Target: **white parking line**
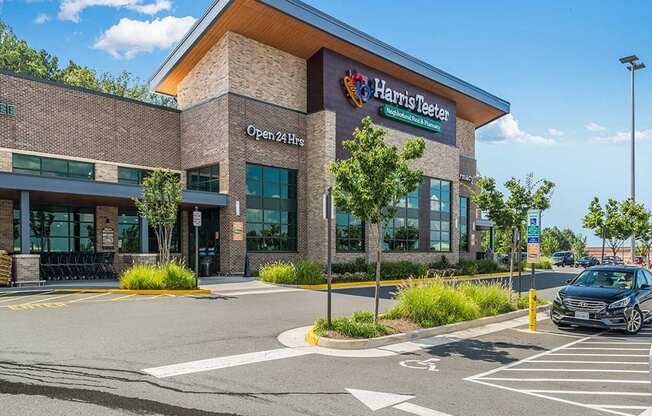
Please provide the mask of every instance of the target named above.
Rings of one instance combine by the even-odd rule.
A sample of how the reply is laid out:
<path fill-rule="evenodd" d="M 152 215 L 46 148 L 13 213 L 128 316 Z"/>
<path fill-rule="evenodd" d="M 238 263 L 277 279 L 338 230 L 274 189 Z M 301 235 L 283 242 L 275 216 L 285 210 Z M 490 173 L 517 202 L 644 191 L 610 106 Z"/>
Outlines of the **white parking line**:
<path fill-rule="evenodd" d="M 632 370 L 610 369 L 579 369 L 557 368 L 509 368 L 502 371 L 540 372 L 581 372 L 620 373 L 636 373 L 647 374 L 651 372 L 648 370 Z"/>
<path fill-rule="evenodd" d="M 314 353 L 307 349 L 283 348 L 279 349 L 256 352 L 209 359 L 189 362 L 159 367 L 155 367 L 142 370 L 144 372 L 158 378 L 163 378 L 206 371 L 226 368 L 254 363 L 262 362 L 306 355 Z"/>
<path fill-rule="evenodd" d="M 648 349 L 646 348 L 616 348 L 596 347 L 573 347 L 569 348 L 564 348 L 564 350 L 595 350 L 616 351 L 648 351 Z"/>
<path fill-rule="evenodd" d="M 648 365 L 648 362 L 630 362 L 624 361 L 626 362 L 612 361 L 593 361 L 571 360 L 531 360 L 527 362 L 534 363 L 563 363 L 586 364 L 598 364 L 631 365 Z"/>
<path fill-rule="evenodd" d="M 652 397 L 652 393 L 638 392 L 616 392 L 594 391 L 568 390 L 552 390 L 530 389 L 524 389 L 526 390 L 521 390 L 522 392 L 531 393 L 559 394 L 578 395 L 615 395 L 622 396 L 647 396 Z"/>
<path fill-rule="evenodd" d="M 565 353 L 551 353 L 550 356 L 578 356 L 583 357 L 581 356 L 590 357 L 648 357 L 648 355 L 642 354 L 644 355 L 634 354 L 593 354 Z"/>
<path fill-rule="evenodd" d="M 648 380 L 631 380 L 621 379 L 623 380 L 615 379 L 583 379 L 561 378 L 519 378 L 497 377 L 483 377 L 482 380 L 503 381 L 534 382 L 571 382 L 604 383 L 613 383 L 636 384 L 652 384 L 652 381 Z"/>
<path fill-rule="evenodd" d="M 601 342 L 587 341 L 580 344 L 583 344 L 581 345 L 588 344 L 592 344 L 590 345 L 597 344 L 601 344 L 626 345 L 651 345 L 652 343 L 648 342 L 625 342 L 613 341 Z"/>

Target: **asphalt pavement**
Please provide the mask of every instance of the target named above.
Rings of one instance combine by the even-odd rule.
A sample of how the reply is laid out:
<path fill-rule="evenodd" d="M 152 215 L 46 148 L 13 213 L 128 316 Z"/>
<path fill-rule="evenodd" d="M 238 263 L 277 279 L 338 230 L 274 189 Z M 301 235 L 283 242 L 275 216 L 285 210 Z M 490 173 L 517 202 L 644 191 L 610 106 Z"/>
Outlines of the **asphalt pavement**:
<path fill-rule="evenodd" d="M 543 320 L 537 333 L 528 332 L 524 320 L 440 337 L 421 344 L 405 343 L 364 353 L 292 348 L 282 345 L 276 337 L 284 331 L 310 324 L 325 312 L 325 292 L 281 288 L 277 291 L 252 289 L 191 297 L 151 296 L 123 298 L 93 294 L 70 294 L 65 297 L 51 293 L 0 297 L 0 406 L 2 414 L 33 415 L 113 415 L 136 414 L 175 415 L 418 415 L 434 416 L 501 415 L 642 415 L 652 404 L 649 361 L 652 329 L 646 329 L 636 337 L 576 329 L 559 330 L 548 320 Z M 333 301 L 334 313 L 343 315 L 373 306 L 373 288 L 336 290 Z M 565 273 L 538 274 L 536 285 L 554 296 L 555 288 L 572 276 Z M 392 288 L 383 288 L 382 310 L 394 304 L 389 295 Z M 13 305 L 37 305 L 50 303 L 64 306 L 9 308 Z"/>

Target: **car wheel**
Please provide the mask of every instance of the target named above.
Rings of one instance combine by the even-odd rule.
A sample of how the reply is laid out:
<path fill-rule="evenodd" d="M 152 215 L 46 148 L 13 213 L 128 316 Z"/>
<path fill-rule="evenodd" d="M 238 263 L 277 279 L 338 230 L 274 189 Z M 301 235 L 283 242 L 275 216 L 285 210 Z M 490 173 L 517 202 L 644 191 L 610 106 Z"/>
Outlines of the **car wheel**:
<path fill-rule="evenodd" d="M 633 308 L 630 313 L 629 317 L 626 317 L 626 333 L 631 334 L 637 334 L 643 326 L 643 318 L 642 314 L 638 308 Z"/>

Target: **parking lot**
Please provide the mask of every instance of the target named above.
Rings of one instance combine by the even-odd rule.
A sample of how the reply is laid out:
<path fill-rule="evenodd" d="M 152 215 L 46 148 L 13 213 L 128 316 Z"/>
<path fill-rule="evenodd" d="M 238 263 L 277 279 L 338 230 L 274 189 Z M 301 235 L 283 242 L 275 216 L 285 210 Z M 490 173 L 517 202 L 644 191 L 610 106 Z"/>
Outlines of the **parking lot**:
<path fill-rule="evenodd" d="M 652 406 L 652 394 L 650 372 L 650 360 L 652 341 L 652 327 L 648 326 L 639 335 L 623 337 L 613 333 L 601 333 L 586 336 L 566 334 L 562 336 L 576 339 L 558 347 L 483 373 L 470 377 L 466 380 L 501 389 L 619 415 L 638 415 Z"/>
<path fill-rule="evenodd" d="M 289 347 L 278 340 L 279 333 L 306 325 L 325 313 L 325 292 L 276 287 L 264 288 L 253 286 L 204 296 L 131 296 L 116 294 L 50 292 L 0 296 L 0 324 L 3 330 L 0 352 L 0 399 L 3 414 L 44 415 L 96 414 L 101 415 L 147 414 L 178 416 L 313 415 L 482 416 L 531 415 L 595 416 L 609 414 L 640 416 L 652 405 L 649 366 L 652 331 L 649 327 L 633 337 L 576 328 L 558 329 L 543 315 L 536 334 L 527 330 L 527 318 L 410 342 L 405 342 L 364 352 L 313 350 Z M 373 288 L 335 291 L 332 308 L 338 316 L 373 306 Z M 552 293 L 555 281 L 563 282 L 568 276 L 554 274 L 538 276 L 538 286 Z M 382 311 L 393 304 L 388 291 L 381 300 Z M 59 307 L 40 307 L 49 304 L 63 304 Z"/>

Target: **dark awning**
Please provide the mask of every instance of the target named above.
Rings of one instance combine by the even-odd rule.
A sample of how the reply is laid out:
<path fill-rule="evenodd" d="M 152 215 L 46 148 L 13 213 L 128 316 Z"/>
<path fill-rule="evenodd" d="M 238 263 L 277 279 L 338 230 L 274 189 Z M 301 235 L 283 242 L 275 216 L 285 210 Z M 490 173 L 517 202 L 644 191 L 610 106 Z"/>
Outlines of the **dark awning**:
<path fill-rule="evenodd" d="M 142 195 L 142 186 L 134 185 L 56 177 L 39 176 L 0 172 L 0 200 L 3 194 L 7 194 L 13 200 L 18 191 L 28 191 L 37 193 L 43 197 L 47 194 L 54 196 L 76 195 L 82 198 L 98 202 L 104 200 L 109 202 L 114 201 L 122 204 Z M 184 190 L 182 204 L 188 206 L 194 205 L 204 207 L 228 206 L 228 195 L 218 193 Z"/>

